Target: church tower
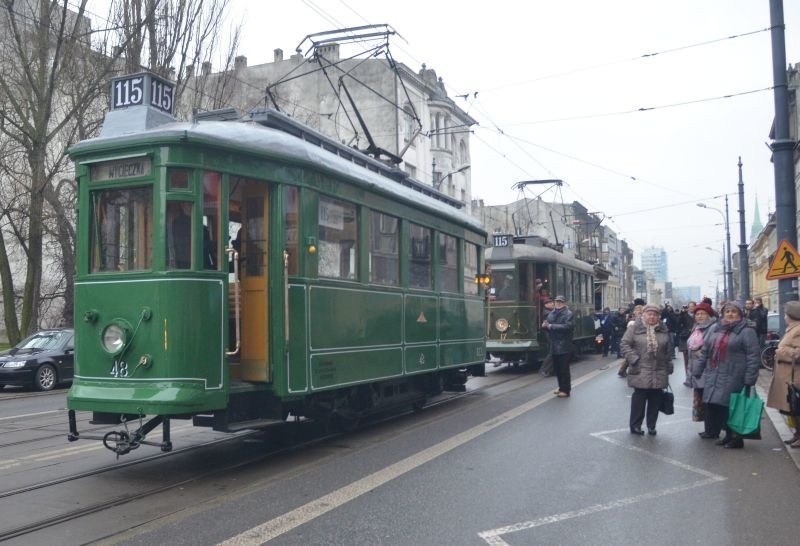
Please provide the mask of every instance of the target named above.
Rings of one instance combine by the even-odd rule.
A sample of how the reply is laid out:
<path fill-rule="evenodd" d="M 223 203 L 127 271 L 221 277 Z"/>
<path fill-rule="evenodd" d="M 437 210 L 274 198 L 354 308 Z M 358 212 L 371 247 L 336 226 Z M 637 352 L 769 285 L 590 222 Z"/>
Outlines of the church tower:
<path fill-rule="evenodd" d="M 751 242 L 756 239 L 763 228 L 762 221 L 761 223 L 757 194 L 755 198 L 754 214 L 754 218 L 751 227 L 750 240 Z"/>

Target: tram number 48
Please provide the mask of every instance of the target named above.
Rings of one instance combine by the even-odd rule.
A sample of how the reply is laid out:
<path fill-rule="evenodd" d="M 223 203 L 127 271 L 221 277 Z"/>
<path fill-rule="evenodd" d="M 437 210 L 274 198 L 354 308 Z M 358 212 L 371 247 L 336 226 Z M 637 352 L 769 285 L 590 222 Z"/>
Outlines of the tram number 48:
<path fill-rule="evenodd" d="M 170 84 L 154 78 L 145 78 L 140 76 L 117 80 L 113 83 L 112 94 L 112 104 L 114 109 L 140 105 L 144 104 L 145 98 L 145 85 L 148 80 L 150 84 L 150 91 L 149 95 L 151 107 L 152 106 L 168 113 L 172 113 L 174 88 Z"/>
<path fill-rule="evenodd" d="M 128 364 L 124 361 L 114 361 L 110 372 L 111 377 L 120 378 L 128 377 Z"/>

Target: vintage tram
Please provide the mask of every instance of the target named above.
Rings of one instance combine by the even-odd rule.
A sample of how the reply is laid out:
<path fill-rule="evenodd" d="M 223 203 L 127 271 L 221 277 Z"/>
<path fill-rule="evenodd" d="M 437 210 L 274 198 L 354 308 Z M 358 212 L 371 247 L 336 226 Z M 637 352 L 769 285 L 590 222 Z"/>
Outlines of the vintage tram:
<path fill-rule="evenodd" d="M 113 104 L 134 96 L 140 100 L 109 112 L 100 135 L 70 148 L 79 186 L 77 277 L 75 288 L 76 377 L 68 395 L 70 439 L 102 439 L 108 448 L 122 455 L 144 443 L 171 450 L 170 419 L 191 419 L 194 424 L 228 432 L 283 422 L 288 415 L 348 423 L 378 409 L 419 404 L 442 389 L 463 390 L 469 368 L 481 372 L 485 355 L 484 302 L 475 280 L 482 269 L 486 234 L 478 222 L 457 209 L 458 202 L 414 180 L 401 171 L 340 144 L 275 111 L 261 111 L 239 118 L 229 111 L 214 113 L 192 122 L 179 122 L 163 111 L 170 84 L 146 73 L 115 80 Z M 77 430 L 76 410 L 92 412 L 92 423 L 124 425 L 102 437 Z M 159 425 L 163 428 L 160 443 L 144 440 Z M 116 96 L 140 88 L 140 95 Z"/>
<path fill-rule="evenodd" d="M 576 352 L 593 347 L 596 335 L 594 300 L 594 269 L 591 264 L 567 254 L 560 248 L 536 236 L 517 237 L 510 235 L 492 235 L 492 247 L 486 249 L 486 267 L 491 279 L 491 288 L 486 302 L 487 324 L 487 352 L 493 357 L 514 365 L 524 363 L 536 366 L 545 361 L 549 355 L 548 335 L 541 325 L 547 312 L 543 306 L 546 299 L 564 295 L 575 319 L 573 341 Z"/>

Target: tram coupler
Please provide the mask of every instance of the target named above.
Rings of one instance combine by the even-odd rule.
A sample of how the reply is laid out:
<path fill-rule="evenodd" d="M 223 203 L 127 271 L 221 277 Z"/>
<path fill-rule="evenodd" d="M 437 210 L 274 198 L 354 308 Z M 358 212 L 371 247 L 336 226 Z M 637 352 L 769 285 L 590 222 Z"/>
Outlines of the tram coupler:
<path fill-rule="evenodd" d="M 169 418 L 162 416 L 156 416 L 131 434 L 127 429 L 118 431 L 112 431 L 106 434 L 103 438 L 103 443 L 106 448 L 116 453 L 117 457 L 126 454 L 142 445 L 149 445 L 159 447 L 164 452 L 168 452 L 172 450 L 172 444 L 170 440 L 170 423 Z M 145 440 L 146 436 L 159 425 L 163 425 L 163 440 L 161 443 L 149 442 Z"/>
<path fill-rule="evenodd" d="M 68 441 L 73 442 L 79 440 L 79 432 L 77 431 L 76 414 L 74 410 L 69 410 L 68 413 L 69 428 Z"/>

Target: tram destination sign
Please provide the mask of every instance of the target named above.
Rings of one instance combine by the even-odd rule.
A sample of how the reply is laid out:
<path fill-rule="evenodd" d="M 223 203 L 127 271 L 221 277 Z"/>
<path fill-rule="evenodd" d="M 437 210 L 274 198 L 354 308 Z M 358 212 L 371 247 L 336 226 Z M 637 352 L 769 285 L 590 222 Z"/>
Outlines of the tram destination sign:
<path fill-rule="evenodd" d="M 150 175 L 151 171 L 151 161 L 149 157 L 136 157 L 98 163 L 91 166 L 91 170 L 90 177 L 93 182 L 104 181 L 111 181 L 141 177 Z"/>
<path fill-rule="evenodd" d="M 173 112 L 175 87 L 173 83 L 150 73 L 145 72 L 113 79 L 111 85 L 111 106 L 113 110 L 121 109 L 136 106 L 149 106 L 171 115 Z"/>
<path fill-rule="evenodd" d="M 493 234 L 492 236 L 493 242 L 492 246 L 497 247 L 507 247 L 513 245 L 513 235 L 507 234 Z"/>

